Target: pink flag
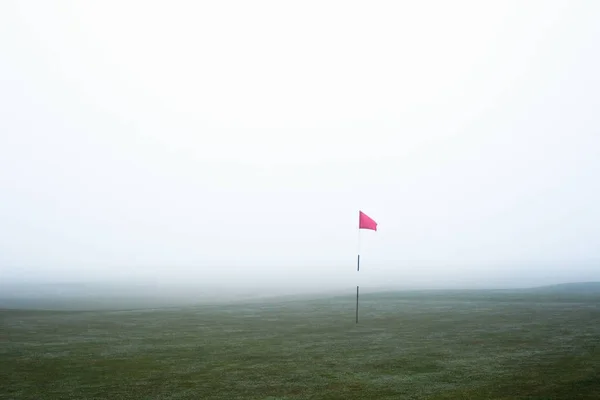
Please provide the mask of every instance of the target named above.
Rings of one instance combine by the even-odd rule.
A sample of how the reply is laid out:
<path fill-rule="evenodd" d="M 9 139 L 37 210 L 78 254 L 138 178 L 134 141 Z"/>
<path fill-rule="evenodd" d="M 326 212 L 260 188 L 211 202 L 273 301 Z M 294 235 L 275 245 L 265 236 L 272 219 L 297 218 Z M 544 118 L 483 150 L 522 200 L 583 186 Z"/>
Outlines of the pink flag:
<path fill-rule="evenodd" d="M 377 223 L 372 219 L 361 211 L 359 211 L 359 229 L 367 229 L 377 231 Z"/>

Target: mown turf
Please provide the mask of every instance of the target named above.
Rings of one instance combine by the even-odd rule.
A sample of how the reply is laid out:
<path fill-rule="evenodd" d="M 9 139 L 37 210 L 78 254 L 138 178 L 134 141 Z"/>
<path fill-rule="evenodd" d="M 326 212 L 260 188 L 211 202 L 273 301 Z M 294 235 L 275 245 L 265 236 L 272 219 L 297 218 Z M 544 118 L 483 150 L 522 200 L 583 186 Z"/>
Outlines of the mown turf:
<path fill-rule="evenodd" d="M 0 310 L 0 399 L 392 399 L 600 399 L 600 297 L 563 294 L 480 292 L 424 292 L 362 295 L 360 325 L 354 325 L 353 297 L 315 300 L 301 300 L 155 310 L 72 312 Z"/>

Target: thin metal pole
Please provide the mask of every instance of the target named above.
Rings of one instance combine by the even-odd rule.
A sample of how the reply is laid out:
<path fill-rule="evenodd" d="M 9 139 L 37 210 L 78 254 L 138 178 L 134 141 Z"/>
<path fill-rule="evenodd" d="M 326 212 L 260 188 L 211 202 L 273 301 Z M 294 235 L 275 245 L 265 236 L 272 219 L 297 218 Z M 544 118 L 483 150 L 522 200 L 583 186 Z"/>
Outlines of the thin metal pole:
<path fill-rule="evenodd" d="M 357 272 L 359 272 L 360 268 L 360 228 L 359 226 L 358 233 L 358 247 L 357 254 L 358 252 L 357 261 Z M 358 317 L 359 297 L 359 287 L 357 284 L 356 304 L 356 324 L 358 324 Z"/>
<path fill-rule="evenodd" d="M 360 253 L 361 247 L 360 249 L 361 239 L 361 230 L 359 226 L 358 232 L 357 249 L 358 258 L 357 265 L 357 271 L 359 271 L 360 261 Z"/>
<path fill-rule="evenodd" d="M 359 286 L 357 286 L 356 299 L 356 324 L 358 324 L 358 314 L 359 296 Z"/>

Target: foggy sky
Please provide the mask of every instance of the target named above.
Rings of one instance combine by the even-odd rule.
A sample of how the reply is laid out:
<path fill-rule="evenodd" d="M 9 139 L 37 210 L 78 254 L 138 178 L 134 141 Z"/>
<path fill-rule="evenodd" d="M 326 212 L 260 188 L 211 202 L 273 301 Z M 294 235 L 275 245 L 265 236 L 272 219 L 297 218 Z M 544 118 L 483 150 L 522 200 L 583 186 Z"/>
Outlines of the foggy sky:
<path fill-rule="evenodd" d="M 0 1 L 0 280 L 72 281 L 91 280 L 141 280 L 249 286 L 369 285 L 474 286 L 511 286 L 600 279 L 600 74 L 600 3 L 593 1 L 529 1 L 279 2 L 13 1 Z M 379 222 L 379 232 L 363 231 L 361 275 L 355 272 L 358 210 L 362 210 Z"/>

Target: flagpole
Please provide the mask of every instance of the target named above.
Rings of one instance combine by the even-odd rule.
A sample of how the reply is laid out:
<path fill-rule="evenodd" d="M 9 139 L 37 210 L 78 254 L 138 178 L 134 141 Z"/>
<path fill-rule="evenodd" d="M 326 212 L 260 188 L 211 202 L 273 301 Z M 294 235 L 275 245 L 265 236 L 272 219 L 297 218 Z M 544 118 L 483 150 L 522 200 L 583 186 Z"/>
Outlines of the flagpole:
<path fill-rule="evenodd" d="M 357 272 L 359 272 L 360 268 L 360 239 L 361 237 L 360 232 L 361 230 L 359 225 L 358 234 L 358 245 L 357 254 L 358 252 L 357 259 Z M 356 299 L 356 324 L 358 324 L 358 317 L 359 297 L 359 287 L 357 284 Z"/>
<path fill-rule="evenodd" d="M 356 301 L 356 324 L 358 324 L 358 314 L 359 296 L 359 287 L 357 284 Z"/>
<path fill-rule="evenodd" d="M 361 235 L 360 233 L 361 229 L 369 229 L 377 232 L 377 223 L 372 219 L 361 211 L 359 209 L 359 218 L 358 235 L 358 239 L 357 274 L 360 270 L 360 243 Z M 358 324 L 358 318 L 359 296 L 359 287 L 357 284 L 356 303 L 356 324 Z"/>
<path fill-rule="evenodd" d="M 357 262 L 357 273 L 360 269 L 360 250 L 361 234 L 361 230 L 359 227 L 358 232 L 358 242 L 357 255 L 358 253 Z"/>

